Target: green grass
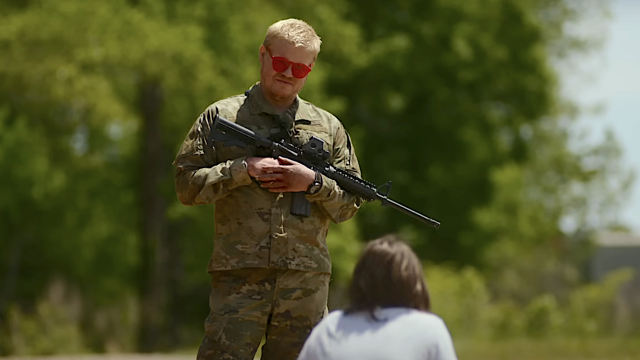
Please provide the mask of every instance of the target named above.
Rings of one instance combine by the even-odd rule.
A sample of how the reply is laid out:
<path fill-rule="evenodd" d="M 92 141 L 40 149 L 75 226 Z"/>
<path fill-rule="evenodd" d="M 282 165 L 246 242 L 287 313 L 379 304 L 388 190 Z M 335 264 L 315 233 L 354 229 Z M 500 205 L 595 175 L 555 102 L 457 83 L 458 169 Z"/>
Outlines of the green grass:
<path fill-rule="evenodd" d="M 533 339 L 529 338 L 519 339 L 482 341 L 478 340 L 454 339 L 454 345 L 459 360 L 640 360 L 640 335 L 633 338 L 604 338 L 582 339 Z M 264 343 L 264 338 L 254 359 L 260 360 L 261 347 Z"/>
<path fill-rule="evenodd" d="M 475 340 L 453 340 L 459 360 L 595 360 L 640 360 L 640 336 L 632 339 L 628 338 L 578 339 L 548 339 L 542 340 L 528 339 L 483 341 Z M 254 359 L 260 360 L 260 349 Z"/>
<path fill-rule="evenodd" d="M 453 340 L 459 360 L 505 360 L 509 359 L 528 360 L 640 360 L 640 336 L 633 339 L 576 339 L 572 340 L 558 339 L 536 340 L 532 339 L 480 341 L 476 340 Z"/>

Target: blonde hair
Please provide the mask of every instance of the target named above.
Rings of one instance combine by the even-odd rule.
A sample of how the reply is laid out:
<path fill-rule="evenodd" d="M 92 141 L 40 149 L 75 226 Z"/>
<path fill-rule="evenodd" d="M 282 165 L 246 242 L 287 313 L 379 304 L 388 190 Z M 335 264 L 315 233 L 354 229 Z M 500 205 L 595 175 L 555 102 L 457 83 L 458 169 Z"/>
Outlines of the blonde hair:
<path fill-rule="evenodd" d="M 296 47 L 302 47 L 311 50 L 317 56 L 320 51 L 321 40 L 313 28 L 307 23 L 301 20 L 293 18 L 279 21 L 273 24 L 268 29 L 263 44 L 264 46 L 268 47 L 272 44 L 273 40 L 279 38 L 290 42 Z"/>

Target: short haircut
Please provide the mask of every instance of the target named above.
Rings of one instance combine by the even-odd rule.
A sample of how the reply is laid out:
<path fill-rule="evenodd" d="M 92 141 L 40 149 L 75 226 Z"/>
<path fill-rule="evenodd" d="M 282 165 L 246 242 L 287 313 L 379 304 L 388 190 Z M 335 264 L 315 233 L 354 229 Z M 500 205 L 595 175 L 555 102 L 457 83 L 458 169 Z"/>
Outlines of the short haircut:
<path fill-rule="evenodd" d="M 289 41 L 291 43 L 296 47 L 302 47 L 311 50 L 317 56 L 320 51 L 321 40 L 313 28 L 307 23 L 298 19 L 285 19 L 272 24 L 268 29 L 263 44 L 264 46 L 268 47 L 272 44 L 273 40 L 278 38 Z"/>
<path fill-rule="evenodd" d="M 368 243 L 355 268 L 349 290 L 350 303 L 345 312 L 350 313 L 361 311 L 368 311 L 372 318 L 376 319 L 374 312 L 376 308 L 399 307 L 411 308 L 423 311 L 430 311 L 430 297 L 424 277 L 422 264 L 412 249 L 395 235 L 388 235 Z"/>

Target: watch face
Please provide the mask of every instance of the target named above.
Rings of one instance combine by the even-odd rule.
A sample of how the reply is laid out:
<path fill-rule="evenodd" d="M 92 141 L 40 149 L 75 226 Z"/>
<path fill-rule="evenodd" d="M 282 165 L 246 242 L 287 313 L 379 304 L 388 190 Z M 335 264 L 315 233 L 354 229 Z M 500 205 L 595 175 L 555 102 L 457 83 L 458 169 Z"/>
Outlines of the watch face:
<path fill-rule="evenodd" d="M 311 194 L 315 194 L 320 189 L 321 185 L 319 182 L 316 182 L 314 181 L 309 189 L 309 193 Z"/>
<path fill-rule="evenodd" d="M 316 172 L 314 181 L 313 181 L 308 190 L 309 195 L 310 194 L 314 194 L 317 193 L 320 189 L 322 185 L 322 178 L 319 172 Z"/>

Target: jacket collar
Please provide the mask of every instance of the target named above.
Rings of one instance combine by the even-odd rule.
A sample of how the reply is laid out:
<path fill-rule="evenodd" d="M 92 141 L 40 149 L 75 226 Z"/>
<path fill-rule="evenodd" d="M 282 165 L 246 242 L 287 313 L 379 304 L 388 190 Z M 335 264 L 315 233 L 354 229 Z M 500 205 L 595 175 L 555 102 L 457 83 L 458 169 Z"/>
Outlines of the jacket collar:
<path fill-rule="evenodd" d="M 309 107 L 306 102 L 297 96 L 292 105 L 288 110 L 281 114 L 277 114 L 275 107 L 265 98 L 258 82 L 245 92 L 249 102 L 250 112 L 254 115 L 265 113 L 280 119 L 285 128 L 292 128 L 294 120 L 301 120 L 299 119 L 311 120 L 311 115 Z"/>

